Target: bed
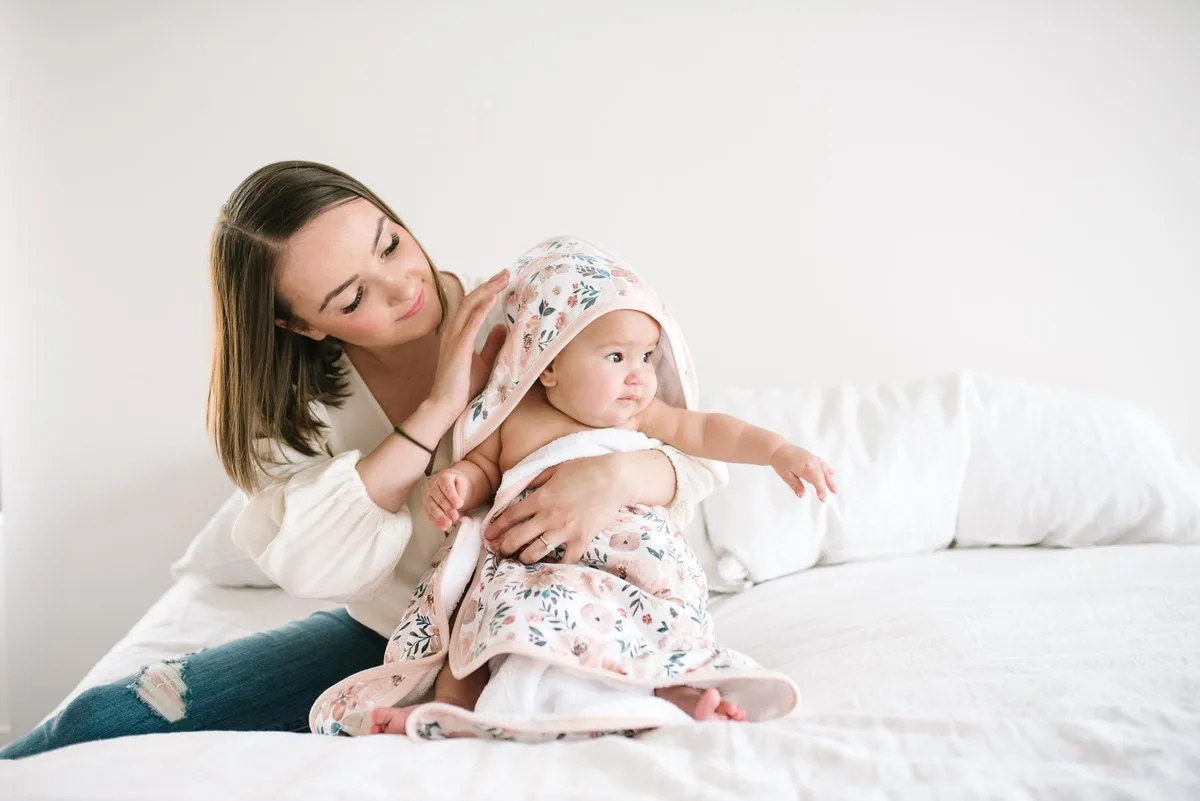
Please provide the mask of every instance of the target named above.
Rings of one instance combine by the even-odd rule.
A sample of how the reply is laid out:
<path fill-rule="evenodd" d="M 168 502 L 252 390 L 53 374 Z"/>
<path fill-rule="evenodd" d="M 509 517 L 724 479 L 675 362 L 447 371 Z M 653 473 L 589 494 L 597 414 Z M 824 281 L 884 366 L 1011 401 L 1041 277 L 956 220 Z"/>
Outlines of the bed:
<path fill-rule="evenodd" d="M 128 738 L 77 746 L 2 767 L 9 798 L 310 798 L 342 795 L 349 770 L 357 797 L 518 798 L 894 798 L 913 797 L 1186 799 L 1200 796 L 1200 548 L 1166 544 L 1071 550 L 1037 548 L 966 550 L 818 568 L 714 601 L 719 631 L 726 642 L 789 674 L 803 689 L 802 711 L 794 719 L 758 727 L 717 724 L 654 733 L 635 740 L 616 738 L 534 747 L 477 742 L 418 744 L 398 738 L 332 738 L 291 734 L 213 733 Z M 185 578 L 174 585 L 119 644 L 98 663 L 79 688 L 125 675 L 150 658 L 175 655 L 304 616 L 320 606 L 287 597 L 278 589 L 229 589 Z M 500 797 L 491 781 L 505 777 Z"/>
<path fill-rule="evenodd" d="M 725 396 L 717 405 L 753 419 L 785 407 L 792 425 L 867 432 L 872 415 L 904 424 L 884 427 L 901 439 L 916 432 L 925 450 L 888 443 L 886 430 L 825 445 L 838 452 L 847 489 L 866 467 L 904 479 L 893 461 L 923 452 L 920 498 L 898 499 L 868 533 L 848 489 L 844 513 L 820 512 L 822 519 L 789 519 L 798 506 L 776 507 L 760 473 L 733 471 L 729 488 L 706 504 L 699 540 L 716 584 L 728 592 L 713 599 L 720 640 L 791 676 L 802 690 L 800 711 L 792 718 L 766 724 L 703 724 L 623 738 L 529 746 L 476 741 L 420 743 L 397 737 L 339 738 L 289 734 L 220 732 L 128 738 L 85 744 L 0 766 L 0 792 L 6 798 L 548 798 L 850 798 L 1200 799 L 1200 491 L 1193 468 L 1136 422 L 1120 423 L 1112 406 L 1082 408 L 1078 398 L 1042 397 L 1009 405 L 1003 389 L 955 379 L 962 394 L 948 393 L 946 381 L 897 394 L 856 392 L 854 405 L 843 396 Z M 145 662 L 215 644 L 309 614 L 324 605 L 290 598 L 277 589 L 220 587 L 185 573 L 81 683 L 79 689 L 128 674 Z M 1071 477 L 1051 487 L 1043 471 L 1016 471 L 1005 460 L 1028 461 L 1029 449 L 1046 448 L 1046 425 L 1054 416 L 1054 398 L 1064 401 L 1054 473 Z M 944 506 L 936 488 L 942 480 L 955 488 L 953 515 L 925 508 Z M 1089 417 L 1105 436 L 1080 438 Z M 747 540 L 769 534 L 774 550 Z M 1035 426 L 1013 416 L 1016 407 L 1030 413 Z M 1094 469 L 1099 448 L 1110 477 Z M 860 497 L 862 505 L 877 506 L 880 496 Z"/>

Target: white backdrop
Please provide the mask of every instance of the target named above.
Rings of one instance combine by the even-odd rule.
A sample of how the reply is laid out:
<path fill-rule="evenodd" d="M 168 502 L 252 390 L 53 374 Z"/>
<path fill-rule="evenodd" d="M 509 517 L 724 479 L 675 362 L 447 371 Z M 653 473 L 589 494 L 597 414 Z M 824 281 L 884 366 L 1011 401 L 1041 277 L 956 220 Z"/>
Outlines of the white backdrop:
<path fill-rule="evenodd" d="M 205 248 L 217 207 L 240 178 L 263 163 L 288 157 L 328 161 L 362 178 L 398 209 L 443 268 L 494 271 L 542 236 L 572 231 L 630 258 L 657 284 L 685 326 L 706 385 L 793 386 L 905 379 L 963 368 L 1100 391 L 1143 404 L 1170 426 L 1193 457 L 1200 455 L 1200 314 L 1200 4 L 1193 2 L 828 2 L 415 4 L 371 3 L 208 4 L 11 2 L 3 6 L 6 50 L 0 244 L 4 264 L 3 507 L 11 720 L 22 731 L 47 711 L 169 582 L 167 567 L 228 490 L 203 429 L 210 332 Z"/>

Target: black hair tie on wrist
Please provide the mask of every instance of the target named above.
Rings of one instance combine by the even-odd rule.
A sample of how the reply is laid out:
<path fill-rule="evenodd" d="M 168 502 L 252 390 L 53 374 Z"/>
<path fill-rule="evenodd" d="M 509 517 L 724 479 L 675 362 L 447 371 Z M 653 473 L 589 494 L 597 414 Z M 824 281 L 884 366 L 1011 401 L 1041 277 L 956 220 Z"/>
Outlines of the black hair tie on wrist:
<path fill-rule="evenodd" d="M 435 450 L 428 447 L 421 443 L 397 426 L 394 426 L 394 432 L 422 450 L 429 454 L 430 458 L 424 474 L 428 477 L 431 475 L 435 456 Z"/>

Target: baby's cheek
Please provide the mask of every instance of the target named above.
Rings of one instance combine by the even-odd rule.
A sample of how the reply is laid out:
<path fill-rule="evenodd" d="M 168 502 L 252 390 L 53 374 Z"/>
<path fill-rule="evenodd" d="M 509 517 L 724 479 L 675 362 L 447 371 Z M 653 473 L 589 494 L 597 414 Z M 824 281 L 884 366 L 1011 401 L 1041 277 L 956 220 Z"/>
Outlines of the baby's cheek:
<path fill-rule="evenodd" d="M 580 387 L 582 399 L 592 410 L 603 408 L 611 401 L 614 382 L 597 378 Z"/>

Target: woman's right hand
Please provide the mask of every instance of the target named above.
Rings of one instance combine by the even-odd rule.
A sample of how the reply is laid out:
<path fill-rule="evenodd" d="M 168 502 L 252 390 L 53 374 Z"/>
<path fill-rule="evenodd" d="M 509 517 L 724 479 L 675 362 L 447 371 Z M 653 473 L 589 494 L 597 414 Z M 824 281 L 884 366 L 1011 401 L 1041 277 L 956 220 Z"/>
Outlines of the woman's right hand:
<path fill-rule="evenodd" d="M 507 285 L 509 272 L 506 268 L 466 296 L 442 332 L 439 347 L 438 364 L 430 399 L 456 417 L 465 409 L 471 398 L 472 384 L 472 370 L 475 340 L 498 295 Z"/>

